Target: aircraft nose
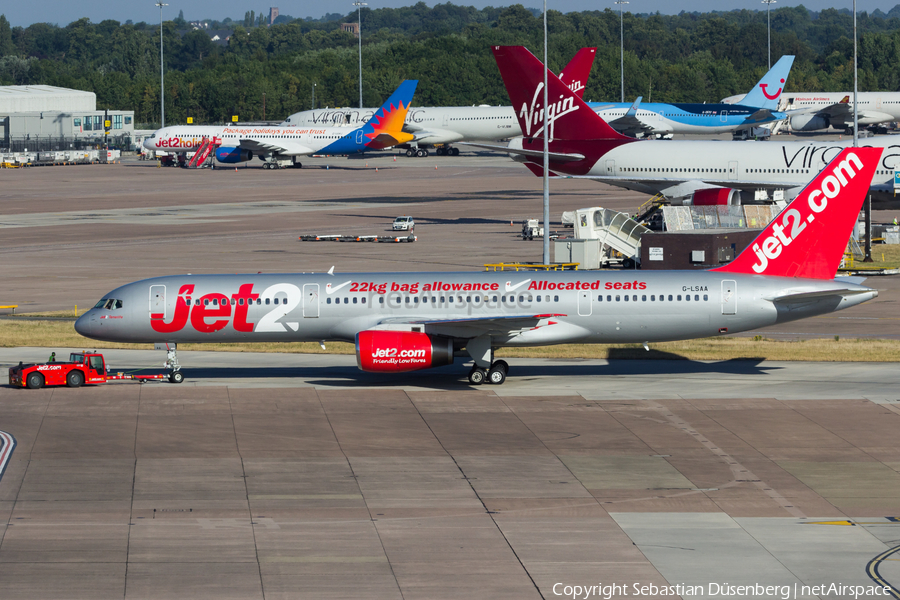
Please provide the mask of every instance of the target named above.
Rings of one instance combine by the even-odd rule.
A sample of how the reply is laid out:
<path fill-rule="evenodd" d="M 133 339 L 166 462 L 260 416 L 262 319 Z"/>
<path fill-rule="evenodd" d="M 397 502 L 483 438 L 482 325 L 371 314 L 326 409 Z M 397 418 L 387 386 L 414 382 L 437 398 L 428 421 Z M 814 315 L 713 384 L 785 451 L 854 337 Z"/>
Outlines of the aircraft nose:
<path fill-rule="evenodd" d="M 90 310 L 75 321 L 74 327 L 77 333 L 86 337 L 90 337 L 92 329 L 91 317 Z"/>

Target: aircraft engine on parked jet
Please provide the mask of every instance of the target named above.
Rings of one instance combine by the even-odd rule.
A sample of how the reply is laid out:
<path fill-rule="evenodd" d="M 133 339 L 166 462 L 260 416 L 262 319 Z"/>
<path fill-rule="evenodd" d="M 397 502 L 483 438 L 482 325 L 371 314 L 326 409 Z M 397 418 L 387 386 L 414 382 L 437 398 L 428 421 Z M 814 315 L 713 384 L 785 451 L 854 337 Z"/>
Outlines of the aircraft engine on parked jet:
<path fill-rule="evenodd" d="M 694 191 L 691 197 L 690 204 L 696 206 L 738 206 L 741 204 L 740 197 L 740 190 L 729 188 L 706 188 Z"/>
<path fill-rule="evenodd" d="M 368 330 L 359 332 L 356 336 L 356 350 L 358 366 L 361 370 L 371 372 L 404 372 L 448 365 L 453 363 L 454 355 L 452 338 L 429 335 L 421 332 L 380 330 Z"/>
<path fill-rule="evenodd" d="M 790 118 L 790 124 L 792 131 L 814 131 L 826 129 L 830 126 L 830 124 L 827 118 L 811 114 L 809 115 L 800 115 Z"/>
<path fill-rule="evenodd" d="M 216 159 L 222 163 L 231 163 L 246 162 L 252 160 L 254 154 L 250 151 L 245 149 L 241 149 L 237 147 L 221 147 L 216 150 Z"/>

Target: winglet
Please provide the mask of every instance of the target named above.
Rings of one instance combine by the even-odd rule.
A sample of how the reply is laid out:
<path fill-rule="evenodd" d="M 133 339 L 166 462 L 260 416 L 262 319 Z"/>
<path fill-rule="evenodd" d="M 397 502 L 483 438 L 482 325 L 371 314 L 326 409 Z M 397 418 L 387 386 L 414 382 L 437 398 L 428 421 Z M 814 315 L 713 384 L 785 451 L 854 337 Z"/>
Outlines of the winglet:
<path fill-rule="evenodd" d="M 596 54 L 596 47 L 587 47 L 579 50 L 573 58 L 563 69 L 559 75 L 559 79 L 579 98 L 583 98 L 584 92 Z"/>
<path fill-rule="evenodd" d="M 642 100 L 642 96 L 638 96 L 635 101 L 632 105 L 628 110 L 624 116 L 627 117 L 635 117 L 639 106 Z"/>
<path fill-rule="evenodd" d="M 884 148 L 850 148 L 841 151 L 759 235 L 750 246 L 744 250 L 730 263 L 711 270 L 716 272 L 766 275 L 830 280 L 834 278 L 873 177 Z"/>
<path fill-rule="evenodd" d="M 380 149 L 412 140 L 414 136 L 402 131 L 409 107 L 418 82 L 417 80 L 405 80 L 375 113 L 361 129 L 364 135 L 371 141 L 367 146 L 373 149 Z M 379 137 L 385 133 L 389 137 Z"/>
<path fill-rule="evenodd" d="M 741 104 L 750 107 L 777 110 L 778 105 L 795 57 L 791 55 L 784 55 L 776 63 L 750 91 L 744 98 Z"/>

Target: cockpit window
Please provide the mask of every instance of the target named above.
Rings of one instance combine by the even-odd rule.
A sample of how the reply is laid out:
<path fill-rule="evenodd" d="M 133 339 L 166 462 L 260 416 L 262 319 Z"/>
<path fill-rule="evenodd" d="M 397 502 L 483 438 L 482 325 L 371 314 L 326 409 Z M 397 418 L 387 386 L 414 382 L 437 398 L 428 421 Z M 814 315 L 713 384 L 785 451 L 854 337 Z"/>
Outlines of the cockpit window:
<path fill-rule="evenodd" d="M 122 309 L 123 307 L 123 301 L 120 299 L 103 299 L 97 303 L 93 308 L 104 308 L 109 310 Z"/>

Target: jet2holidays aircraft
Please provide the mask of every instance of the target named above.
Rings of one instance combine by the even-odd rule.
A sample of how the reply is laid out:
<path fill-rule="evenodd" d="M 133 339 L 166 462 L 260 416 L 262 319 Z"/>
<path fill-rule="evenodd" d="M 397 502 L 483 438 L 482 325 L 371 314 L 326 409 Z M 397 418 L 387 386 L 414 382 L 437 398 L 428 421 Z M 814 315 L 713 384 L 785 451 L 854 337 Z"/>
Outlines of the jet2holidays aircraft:
<path fill-rule="evenodd" d="M 405 80 L 378 110 L 370 121 L 356 129 L 317 126 L 309 127 L 199 126 L 176 126 L 160 129 L 144 142 L 144 148 L 179 153 L 195 152 L 203 148 L 215 147 L 215 158 L 222 163 L 246 162 L 257 156 L 270 168 L 275 166 L 275 160 L 313 154 L 346 155 L 382 149 L 413 140 L 413 135 L 401 131 L 417 84 L 417 80 Z M 301 167 L 300 163 L 294 161 L 294 167 Z"/>
<path fill-rule="evenodd" d="M 726 335 L 841 310 L 877 297 L 878 291 L 859 285 L 860 279 L 835 279 L 838 267 L 882 152 L 880 148 L 845 148 L 731 263 L 706 271 L 621 271 L 336 273 L 240 274 L 176 275 L 142 280 L 112 290 L 74 324 L 78 333 L 97 340 L 156 344 L 169 348 L 168 364 L 176 373 L 180 368 L 176 357 L 177 343 L 279 341 L 355 341 L 358 366 L 364 371 L 394 373 L 451 365 L 456 356 L 469 357 L 475 362 L 467 377 L 472 384 L 505 382 L 509 365 L 493 357 L 495 349 L 510 346 L 539 346 L 569 343 L 647 343 Z M 556 115 L 571 108 L 561 100 Z"/>
<path fill-rule="evenodd" d="M 625 135 L 633 136 L 706 133 L 710 134 L 751 131 L 755 127 L 785 119 L 789 115 L 776 111 L 795 56 L 783 56 L 744 98 L 742 104 L 695 104 L 641 103 L 642 98 L 638 97 L 634 103 L 608 103 L 588 102 L 587 104 L 615 130 Z"/>
<path fill-rule="evenodd" d="M 653 195 L 660 194 L 673 203 L 704 205 L 734 205 L 757 202 L 757 192 L 764 192 L 763 196 L 782 190 L 786 199 L 794 198 L 808 181 L 851 142 L 763 142 L 686 140 L 656 141 L 638 140 L 616 132 L 548 71 L 549 112 L 552 116 L 549 127 L 549 166 L 552 175 L 582 177 Z M 540 177 L 543 172 L 543 64 L 523 46 L 498 47 L 493 52 L 525 136 L 511 140 L 508 146 L 475 145 L 506 151 Z M 894 191 L 894 172 L 900 161 L 900 140 L 893 136 L 865 139 L 865 146 L 884 148 L 881 162 L 873 173 L 869 188 L 874 209 L 897 207 Z"/>
<path fill-rule="evenodd" d="M 511 106 L 472 106 L 468 107 L 412 107 L 407 116 L 403 131 L 415 135 L 411 141 L 401 146 L 407 149 L 407 157 L 424 157 L 429 155 L 427 148 L 438 144 L 437 155 L 457 156 L 460 150 L 450 145 L 455 142 L 480 141 L 492 141 L 511 138 L 522 134 Z M 280 125 L 296 127 L 320 127 L 325 125 L 358 126 L 367 122 L 374 115 L 375 109 L 334 108 L 305 111 L 290 116 Z M 581 48 L 558 76 L 579 98 L 583 94 L 595 56 L 596 48 Z"/>

